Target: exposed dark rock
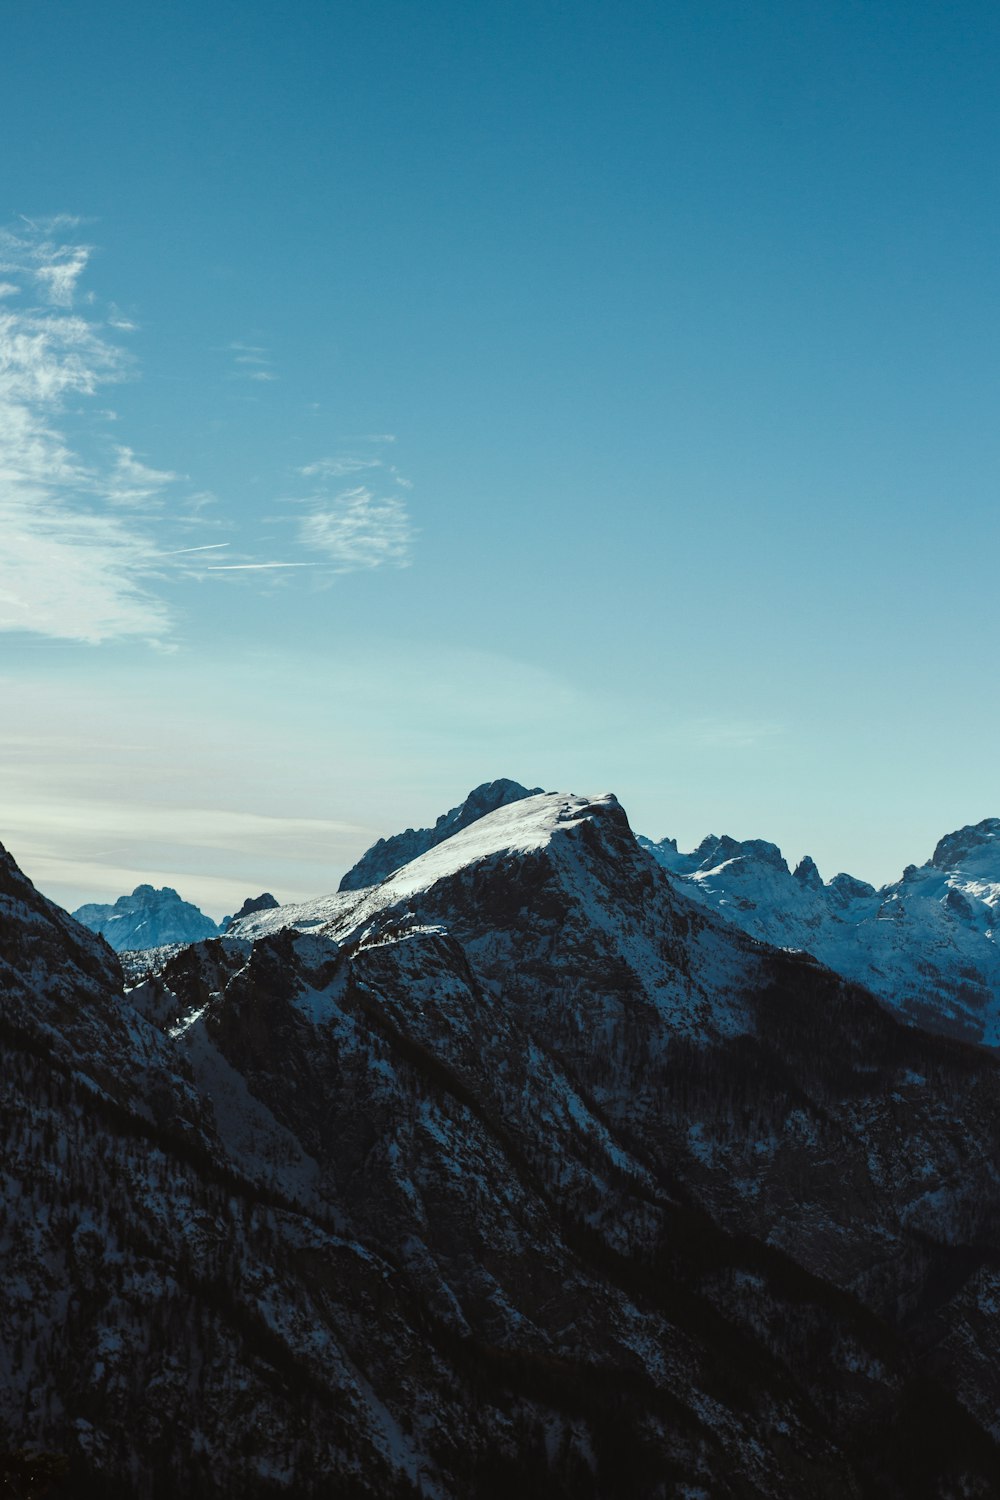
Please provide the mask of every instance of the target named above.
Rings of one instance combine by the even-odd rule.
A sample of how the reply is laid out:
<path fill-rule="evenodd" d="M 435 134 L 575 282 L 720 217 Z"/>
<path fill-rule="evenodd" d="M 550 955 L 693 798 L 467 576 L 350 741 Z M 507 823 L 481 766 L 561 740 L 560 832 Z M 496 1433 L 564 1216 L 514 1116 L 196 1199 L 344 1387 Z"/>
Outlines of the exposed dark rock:
<path fill-rule="evenodd" d="M 4 1079 L 0 1443 L 65 1456 L 73 1495 L 271 1497 L 435 1495 L 450 1500 L 524 1497 L 763 1500 L 813 1496 L 908 1500 L 1000 1494 L 1000 1066 L 990 1054 L 903 1025 L 868 993 L 817 964 L 758 944 L 687 898 L 637 843 L 615 799 L 538 798 L 506 805 L 340 907 L 335 921 L 295 931 L 265 910 L 258 940 L 215 938 L 149 962 L 127 997 L 110 950 L 37 895 L 8 859 L 0 863 L 0 983 Z"/>
<path fill-rule="evenodd" d="M 225 918 L 220 925 L 220 930 L 224 935 L 237 922 L 244 917 L 265 910 L 276 909 L 280 904 L 270 892 L 265 892 L 255 898 L 247 898 L 237 912 L 231 916 Z"/>

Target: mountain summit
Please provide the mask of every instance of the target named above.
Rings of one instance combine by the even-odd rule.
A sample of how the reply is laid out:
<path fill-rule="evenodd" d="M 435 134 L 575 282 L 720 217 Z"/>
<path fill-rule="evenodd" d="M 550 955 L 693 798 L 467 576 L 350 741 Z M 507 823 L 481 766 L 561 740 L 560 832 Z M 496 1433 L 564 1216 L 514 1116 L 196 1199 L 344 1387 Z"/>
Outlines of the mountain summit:
<path fill-rule="evenodd" d="M 140 884 L 128 895 L 121 896 L 111 905 L 92 903 L 83 905 L 73 913 L 76 920 L 103 937 L 116 952 L 195 942 L 218 934 L 219 926 L 196 906 L 183 900 L 172 887 L 157 889 L 148 884 Z"/>
<path fill-rule="evenodd" d="M 472 790 L 463 802 L 439 817 L 432 828 L 410 829 L 389 838 L 378 840 L 343 877 L 339 886 L 339 891 L 350 891 L 377 884 L 398 868 L 449 838 L 457 832 L 497 809 L 541 792 L 541 788 L 528 789 L 512 780 L 502 778 L 482 785 Z"/>

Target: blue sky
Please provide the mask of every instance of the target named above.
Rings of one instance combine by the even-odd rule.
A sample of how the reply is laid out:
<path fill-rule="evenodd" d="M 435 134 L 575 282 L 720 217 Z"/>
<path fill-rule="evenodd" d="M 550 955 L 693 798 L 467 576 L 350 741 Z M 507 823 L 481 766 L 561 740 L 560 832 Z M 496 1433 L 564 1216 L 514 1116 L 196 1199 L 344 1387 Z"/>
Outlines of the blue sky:
<path fill-rule="evenodd" d="M 264 886 L 287 898 L 325 892 L 374 836 L 431 820 L 477 782 L 504 774 L 559 790 L 618 793 L 638 830 L 692 845 L 708 831 L 761 837 L 877 882 L 894 878 L 949 829 L 995 813 L 998 399 L 998 14 L 994 6 L 872 3 L 448 4 L 78 4 L 15 0 L 3 11 L 0 346 L 0 837 L 41 887 L 69 905 L 167 881 L 217 915 Z"/>

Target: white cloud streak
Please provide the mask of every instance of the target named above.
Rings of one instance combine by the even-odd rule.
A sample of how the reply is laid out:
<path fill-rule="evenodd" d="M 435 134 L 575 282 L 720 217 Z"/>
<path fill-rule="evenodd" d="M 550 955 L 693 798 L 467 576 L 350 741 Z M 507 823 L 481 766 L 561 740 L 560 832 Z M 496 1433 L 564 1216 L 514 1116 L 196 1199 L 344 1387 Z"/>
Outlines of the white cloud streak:
<path fill-rule="evenodd" d="M 160 551 L 159 556 L 163 557 L 184 555 L 221 550 L 229 547 L 231 543 L 224 542 L 220 543 L 204 544 L 194 546 Z"/>
<path fill-rule="evenodd" d="M 274 561 L 270 562 L 258 562 L 231 564 L 205 565 L 205 572 L 250 572 L 276 570 L 292 568 L 307 568 L 315 565 L 307 562 L 295 562 Z"/>
<path fill-rule="evenodd" d="M 280 378 L 273 370 L 272 362 L 266 349 L 261 346 L 236 341 L 230 344 L 229 349 L 234 357 L 234 362 L 238 369 L 234 372 L 237 377 L 261 383 L 275 382 Z"/>
<path fill-rule="evenodd" d="M 186 495 L 181 512 L 166 501 L 185 476 L 152 465 L 125 442 L 109 443 L 106 425 L 115 414 L 89 402 L 105 385 L 125 379 L 133 368 L 118 339 L 137 326 L 112 303 L 99 313 L 91 298 L 78 293 L 92 250 L 79 240 L 79 221 L 63 217 L 0 230 L 0 630 L 89 643 L 140 637 L 160 645 L 170 641 L 172 618 L 163 591 L 168 577 L 202 580 L 227 574 L 257 575 L 262 586 L 288 569 L 313 569 L 317 582 L 339 573 L 409 565 L 414 533 L 400 490 L 410 486 L 394 465 L 375 455 L 342 450 L 298 469 L 313 491 L 299 499 L 290 559 L 273 559 L 274 539 L 258 542 L 272 553 L 258 560 L 247 538 L 229 563 L 202 561 L 190 554 L 213 548 L 172 547 L 161 531 L 168 523 L 174 535 L 204 525 L 197 512 L 214 497 Z M 267 350 L 255 343 L 229 345 L 237 375 L 257 383 L 276 379 Z M 388 432 L 354 440 L 359 444 L 390 444 L 396 440 Z M 343 481 L 370 476 L 370 482 L 340 489 Z M 90 422 L 88 436 L 74 437 L 81 421 Z"/>
<path fill-rule="evenodd" d="M 298 537 L 300 544 L 322 555 L 338 573 L 386 567 L 406 567 L 410 564 L 413 530 L 405 504 L 396 496 L 380 497 L 366 486 L 357 486 L 330 498 L 318 497 L 307 502 L 310 511 L 298 522 Z"/>
<path fill-rule="evenodd" d="M 52 637 L 93 642 L 133 635 L 160 639 L 169 628 L 166 607 L 147 588 L 155 550 L 146 535 L 123 512 L 148 509 L 173 476 L 146 467 L 128 447 L 118 447 L 104 473 L 85 463 L 73 450 L 57 423 L 68 401 L 92 396 L 102 384 L 124 377 L 125 363 L 122 353 L 103 338 L 95 324 L 71 310 L 74 291 L 89 257 L 88 246 L 60 243 L 52 236 L 71 221 L 53 221 L 18 234 L 0 231 L 0 271 L 21 277 L 21 286 L 35 298 L 30 305 L 0 308 L 0 631 L 28 631 Z"/>
<path fill-rule="evenodd" d="M 298 473 L 304 477 L 325 479 L 343 477 L 367 470 L 383 468 L 382 460 L 371 458 L 361 458 L 354 456 L 339 456 L 319 460 L 298 469 Z"/>

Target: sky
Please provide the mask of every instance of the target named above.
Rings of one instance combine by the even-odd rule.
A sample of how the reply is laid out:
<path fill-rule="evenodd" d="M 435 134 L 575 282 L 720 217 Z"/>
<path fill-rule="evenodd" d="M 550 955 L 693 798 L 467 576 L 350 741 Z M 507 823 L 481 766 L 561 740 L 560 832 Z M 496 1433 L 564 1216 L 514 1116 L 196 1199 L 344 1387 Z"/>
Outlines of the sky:
<path fill-rule="evenodd" d="M 374 838 L 430 822 L 479 783 L 502 775 L 557 791 L 618 794 L 636 831 L 694 846 L 707 832 L 775 840 L 792 863 L 809 851 L 827 879 L 842 868 L 877 883 L 894 879 L 952 829 L 996 814 L 998 518 L 1000 10 L 919 0 L 658 0 L 654 3 L 248 0 L 145 6 L 111 0 L 2 0 L 0 112 L 0 839 L 44 892 L 67 906 L 115 898 L 141 881 L 170 885 L 217 917 L 264 888 L 287 900 L 325 893 Z"/>

